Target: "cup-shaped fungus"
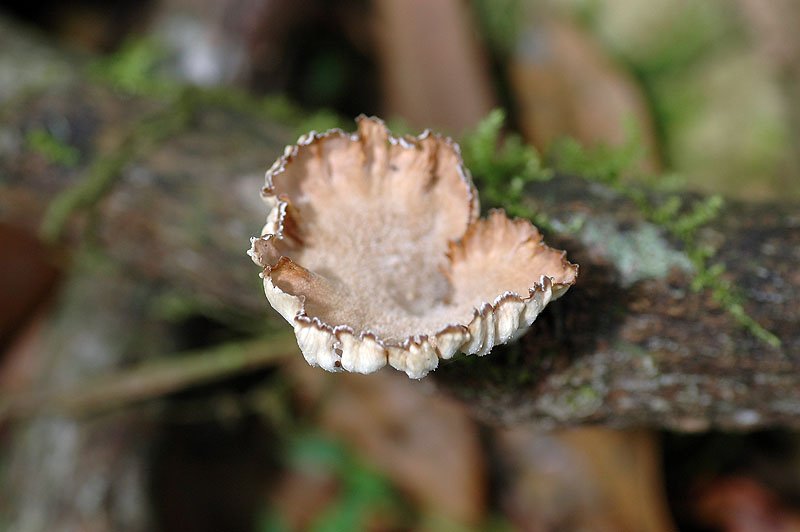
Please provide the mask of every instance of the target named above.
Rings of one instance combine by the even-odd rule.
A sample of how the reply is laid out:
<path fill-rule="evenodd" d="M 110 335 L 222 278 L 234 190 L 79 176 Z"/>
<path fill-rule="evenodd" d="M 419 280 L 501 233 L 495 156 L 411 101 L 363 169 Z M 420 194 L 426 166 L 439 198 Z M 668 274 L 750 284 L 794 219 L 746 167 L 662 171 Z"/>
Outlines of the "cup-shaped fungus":
<path fill-rule="evenodd" d="M 263 283 L 269 303 L 293 326 L 300 349 L 308 363 L 332 371 L 374 372 L 388 363 L 412 378 L 421 378 L 458 352 L 486 355 L 494 346 L 520 337 L 549 302 L 563 294 L 576 280 L 577 266 L 566 261 L 565 253 L 546 246 L 536 228 L 526 220 L 508 218 L 503 211 L 492 211 L 486 219 L 479 219 L 478 196 L 460 156 L 459 147 L 451 140 L 427 131 L 418 137 L 393 137 L 378 118 L 358 117 L 358 132 L 350 134 L 337 130 L 303 136 L 281 156 L 267 173 L 262 195 L 270 210 L 261 237 L 253 238 L 249 254 L 263 270 Z"/>

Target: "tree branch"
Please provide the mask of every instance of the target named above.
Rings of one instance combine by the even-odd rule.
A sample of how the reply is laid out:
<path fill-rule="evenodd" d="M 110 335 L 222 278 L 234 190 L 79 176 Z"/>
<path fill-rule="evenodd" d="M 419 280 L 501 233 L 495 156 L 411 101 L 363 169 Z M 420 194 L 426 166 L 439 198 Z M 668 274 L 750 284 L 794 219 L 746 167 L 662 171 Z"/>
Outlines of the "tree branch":
<path fill-rule="evenodd" d="M 285 334 L 278 333 L 257 340 L 241 343 L 229 343 L 215 348 L 180 354 L 142 363 L 133 369 L 119 371 L 109 375 L 88 379 L 76 385 L 57 390 L 43 390 L 39 392 L 0 399 L 0 422 L 9 419 L 19 419 L 41 414 L 55 414 L 76 416 L 95 414 L 152 399 L 191 387 L 268 367 L 298 350 L 293 336 L 288 329 Z"/>
<path fill-rule="evenodd" d="M 489 421 L 511 423 L 530 420 L 549 426 L 593 422 L 618 426 L 639 425 L 698 430 L 714 426 L 735 429 L 780 425 L 800 428 L 800 277 L 795 266 L 800 259 L 800 222 L 797 205 L 727 205 L 709 225 L 697 230 L 696 245 L 715 249 L 723 291 L 693 290 L 700 272 L 683 243 L 627 195 L 604 185 L 561 175 L 528 191 L 532 204 L 559 231 L 547 239 L 568 249 L 570 258 L 582 266 L 578 284 L 541 316 L 531 332 L 516 345 L 479 359 L 458 359 L 439 368 L 434 377 L 443 387 L 472 406 L 476 413 Z M 67 250 L 89 235 L 94 246 L 136 279 L 159 286 L 183 302 L 246 323 L 257 323 L 269 314 L 255 269 L 244 254 L 250 236 L 258 232 L 265 215 L 258 193 L 263 172 L 290 138 L 290 128 L 238 107 L 201 98 L 187 125 L 120 167 L 119 180 L 70 218 L 61 245 Z M 107 137 L 123 138 L 144 110 L 170 111 L 158 99 L 123 97 L 100 85 L 79 83 L 27 98 L 7 107 L 2 123 L 6 137 L 23 139 L 27 129 L 46 128 L 55 118 L 71 132 L 63 141 L 82 151 L 78 168 L 59 166 L 29 148 L 3 154 L 0 160 L 0 219 L 36 229 L 51 199 L 79 182 Z M 228 366 L 211 364 L 200 370 L 174 367 L 158 377 L 155 365 L 70 398 L 58 394 L 38 404 L 66 404 L 82 410 L 97 403 L 137 399 L 233 371 Z M 737 304 L 743 315 L 780 338 L 780 346 L 771 346 L 736 318 Z M 275 348 L 282 353 L 292 349 L 286 341 Z M 151 379 L 149 387 L 140 387 L 144 375 Z M 691 205 L 693 197 L 685 195 L 683 205 Z"/>

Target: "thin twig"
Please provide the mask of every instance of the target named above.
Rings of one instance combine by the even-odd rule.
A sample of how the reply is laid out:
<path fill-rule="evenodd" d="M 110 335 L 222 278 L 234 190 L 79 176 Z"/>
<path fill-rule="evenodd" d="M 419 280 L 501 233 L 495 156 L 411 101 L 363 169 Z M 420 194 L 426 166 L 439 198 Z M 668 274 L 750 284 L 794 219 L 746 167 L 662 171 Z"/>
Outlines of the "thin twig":
<path fill-rule="evenodd" d="M 155 398 L 186 388 L 267 367 L 297 350 L 294 335 L 277 333 L 266 338 L 240 343 L 229 343 L 213 349 L 187 353 L 144 363 L 133 369 L 93 379 L 66 389 L 40 393 L 26 393 L 0 400 L 0 422 L 11 419 L 20 419 L 46 413 L 73 415 L 83 415 L 97 413 Z"/>

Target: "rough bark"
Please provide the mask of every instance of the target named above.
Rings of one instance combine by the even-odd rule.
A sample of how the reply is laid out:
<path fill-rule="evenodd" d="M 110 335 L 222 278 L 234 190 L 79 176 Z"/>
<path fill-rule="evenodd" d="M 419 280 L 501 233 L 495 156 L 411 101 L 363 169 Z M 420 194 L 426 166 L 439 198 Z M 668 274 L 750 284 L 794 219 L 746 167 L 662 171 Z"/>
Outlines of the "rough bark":
<path fill-rule="evenodd" d="M 695 273 L 681 248 L 663 229 L 648 222 L 638 207 L 611 189 L 579 178 L 559 177 L 529 191 L 538 209 L 563 227 L 580 227 L 547 238 L 563 245 L 582 269 L 578 284 L 560 301 L 553 304 L 520 343 L 480 359 L 457 359 L 439 368 L 433 377 L 448 391 L 471 405 L 477 414 L 495 424 L 534 421 L 546 427 L 599 422 L 615 426 L 655 426 L 689 431 L 709 428 L 748 429 L 766 426 L 800 427 L 800 347 L 799 308 L 800 276 L 794 267 L 800 259 L 800 216 L 796 205 L 729 204 L 700 236 L 717 248 L 728 279 L 744 294 L 744 307 L 753 319 L 780 337 L 782 344 L 777 349 L 754 337 L 703 291 L 689 289 Z M 257 232 L 265 215 L 258 193 L 264 171 L 291 137 L 290 128 L 239 108 L 208 102 L 191 108 L 182 127 L 155 143 L 139 143 L 128 159 L 112 159 L 118 166 L 112 180 L 91 189 L 82 200 L 76 201 L 52 256 L 64 260 L 82 241 L 111 260 L 129 279 L 158 289 L 148 306 L 175 300 L 245 325 L 257 324 L 269 315 L 254 267 L 244 253 L 249 237 Z M 102 85 L 73 81 L 52 84 L 50 91 L 15 98 L 4 110 L 0 132 L 0 220 L 37 231 L 46 210 L 95 171 L 98 160 L 131 143 L 130 135 L 144 115 L 169 113 L 169 104 L 144 97 L 123 96 Z M 26 133 L 35 129 L 61 132 L 62 140 L 80 151 L 80 163 L 73 168 L 53 163 L 26 145 Z"/>
<path fill-rule="evenodd" d="M 774 348 L 748 331 L 705 290 L 695 292 L 690 285 L 696 273 L 681 248 L 664 230 L 646 220 L 638 206 L 610 189 L 578 178 L 560 177 L 531 191 L 537 207 L 565 225 L 582 218 L 581 229 L 557 237 L 581 268 L 577 286 L 545 311 L 517 348 L 511 346 L 471 365 L 452 363 L 436 373 L 455 394 L 472 403 L 483 418 L 508 423 L 532 420 L 547 426 L 600 423 L 616 426 L 652 426 L 691 432 L 713 428 L 745 430 L 769 426 L 798 427 L 800 359 L 800 275 L 795 267 L 800 259 L 800 213 L 795 205 L 728 203 L 719 216 L 698 232 L 701 242 L 717 249 L 716 259 L 727 267 L 724 276 L 740 294 L 745 312 L 782 341 Z"/>

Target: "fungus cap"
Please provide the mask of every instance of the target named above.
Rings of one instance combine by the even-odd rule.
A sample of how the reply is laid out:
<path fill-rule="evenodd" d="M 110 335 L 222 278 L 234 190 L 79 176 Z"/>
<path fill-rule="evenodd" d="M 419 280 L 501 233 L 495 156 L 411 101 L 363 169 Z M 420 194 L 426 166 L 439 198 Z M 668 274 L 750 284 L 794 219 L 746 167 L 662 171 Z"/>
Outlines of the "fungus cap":
<path fill-rule="evenodd" d="M 494 346 L 518 338 L 550 301 L 559 297 L 576 281 L 577 266 L 566 261 L 565 252 L 546 247 L 537 229 L 527 220 L 508 218 L 502 210 L 491 211 L 485 219 L 479 219 L 478 195 L 461 158 L 459 147 L 452 140 L 427 131 L 417 137 L 393 137 L 379 118 L 358 117 L 358 132 L 350 134 L 337 129 L 302 136 L 295 145 L 289 146 L 267 173 L 262 195 L 269 212 L 261 236 L 251 239 L 250 257 L 261 267 L 267 300 L 293 326 L 300 349 L 308 363 L 329 370 L 371 373 L 388 364 L 414 378 L 420 378 L 457 353 L 486 355 Z"/>

